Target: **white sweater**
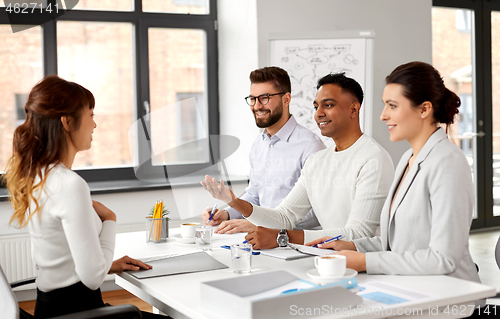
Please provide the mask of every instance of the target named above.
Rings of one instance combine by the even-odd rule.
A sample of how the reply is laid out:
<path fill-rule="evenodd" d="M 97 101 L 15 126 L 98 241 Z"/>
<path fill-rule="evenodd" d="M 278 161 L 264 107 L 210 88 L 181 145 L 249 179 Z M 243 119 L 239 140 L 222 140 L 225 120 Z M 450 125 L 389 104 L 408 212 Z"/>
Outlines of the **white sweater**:
<path fill-rule="evenodd" d="M 373 236 L 380 221 L 380 213 L 394 176 L 394 168 L 390 156 L 375 140 L 363 134 L 352 146 L 345 150 L 336 153 L 334 145 L 310 156 L 306 162 L 299 179 L 287 197 L 275 209 L 263 208 L 253 204 L 253 212 L 247 219 L 256 225 L 280 229 L 293 229 L 296 223 L 301 220 L 308 211 L 313 208 L 323 230 L 304 230 L 304 243 L 325 236 L 332 236 L 343 235 L 345 240 Z"/>
<path fill-rule="evenodd" d="M 80 281 L 90 289 L 95 290 L 102 284 L 112 264 L 115 242 L 116 222 L 110 221 L 102 222 L 92 206 L 90 191 L 86 182 L 74 172 L 60 164 L 52 169 L 49 173 L 40 201 L 43 208 L 41 212 L 34 215 L 28 223 L 28 229 L 31 234 L 33 259 L 39 271 L 36 281 L 38 289 L 45 292 L 69 286 Z M 32 210 L 35 205 L 32 201 Z"/>

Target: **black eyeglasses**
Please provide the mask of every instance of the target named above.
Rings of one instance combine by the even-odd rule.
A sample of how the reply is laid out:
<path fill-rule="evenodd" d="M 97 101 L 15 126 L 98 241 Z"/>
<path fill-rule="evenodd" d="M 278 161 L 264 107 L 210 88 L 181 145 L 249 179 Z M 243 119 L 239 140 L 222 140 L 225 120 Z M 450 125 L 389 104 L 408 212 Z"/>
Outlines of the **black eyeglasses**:
<path fill-rule="evenodd" d="M 254 106 L 256 103 L 257 98 L 261 104 L 264 105 L 268 104 L 269 100 L 271 96 L 280 95 L 286 94 L 286 92 L 282 92 L 284 93 L 266 94 L 262 94 L 256 97 L 250 95 L 244 98 L 249 106 Z"/>

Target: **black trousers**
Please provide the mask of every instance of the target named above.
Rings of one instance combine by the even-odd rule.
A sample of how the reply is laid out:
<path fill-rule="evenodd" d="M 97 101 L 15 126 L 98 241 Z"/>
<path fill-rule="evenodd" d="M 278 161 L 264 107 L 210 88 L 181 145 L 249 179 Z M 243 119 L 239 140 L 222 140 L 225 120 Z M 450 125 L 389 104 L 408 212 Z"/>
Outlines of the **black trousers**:
<path fill-rule="evenodd" d="M 70 286 L 58 289 L 48 292 L 43 292 L 37 289 L 37 297 L 34 314 L 36 319 L 42 319 L 83 311 L 103 307 L 104 305 L 102 298 L 100 289 L 92 290 L 85 286 L 81 281 Z"/>
<path fill-rule="evenodd" d="M 70 286 L 58 289 L 48 292 L 43 292 L 37 289 L 37 297 L 34 314 L 35 319 L 43 319 L 93 309 L 106 306 L 103 302 L 100 289 L 92 290 L 86 287 L 83 283 L 79 282 Z M 165 319 L 169 317 L 154 314 L 146 312 L 142 312 L 142 319 L 157 318 Z"/>

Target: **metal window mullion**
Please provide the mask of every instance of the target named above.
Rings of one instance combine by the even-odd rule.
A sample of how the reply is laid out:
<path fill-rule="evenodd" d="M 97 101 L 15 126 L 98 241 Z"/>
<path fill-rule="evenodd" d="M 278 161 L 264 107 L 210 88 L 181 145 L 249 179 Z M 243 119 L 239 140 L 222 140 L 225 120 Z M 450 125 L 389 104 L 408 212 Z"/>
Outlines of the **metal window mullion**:
<path fill-rule="evenodd" d="M 445 7 L 461 9 L 474 9 L 478 2 L 477 0 L 433 0 L 433 6 Z"/>
<path fill-rule="evenodd" d="M 138 19 L 136 30 L 136 61 L 136 73 L 137 79 L 136 83 L 137 93 L 137 119 L 141 121 L 137 127 L 138 130 L 144 129 L 142 125 L 143 124 L 142 117 L 145 121 L 145 115 L 149 112 L 145 108 L 145 104 L 147 103 L 150 112 L 150 97 L 149 74 L 149 51 L 148 28 L 143 19 Z M 151 158 L 144 158 L 150 154 L 149 145 L 137 144 L 139 163 L 151 163 Z M 149 128 L 150 123 L 144 123 L 148 127 L 145 131 L 145 134 L 152 131 Z M 146 136 L 146 139 L 148 139 L 150 144 L 150 136 Z"/>
<path fill-rule="evenodd" d="M 133 0 L 134 6 L 134 12 L 139 13 L 141 13 L 143 9 L 142 8 L 142 1 L 144 0 Z"/>
<path fill-rule="evenodd" d="M 207 83 L 208 98 L 207 103 L 209 135 L 220 135 L 220 121 L 218 79 L 218 56 L 217 45 L 218 41 L 217 36 L 217 30 L 215 30 L 215 26 L 213 26 L 207 30 Z M 221 144 L 217 142 L 214 146 L 213 152 L 216 162 L 218 162 L 220 157 L 220 149 L 217 147 Z"/>
<path fill-rule="evenodd" d="M 476 2 L 473 8 L 474 12 L 474 50 L 473 52 L 475 69 L 475 95 L 476 105 L 475 109 L 476 115 L 476 128 L 487 133 L 483 138 L 476 138 L 476 152 L 477 156 L 476 160 L 477 174 L 477 192 L 476 197 L 478 218 L 473 221 L 472 228 L 480 228 L 485 227 L 486 217 L 491 213 L 493 208 L 492 185 L 492 158 L 491 153 L 492 149 L 491 136 L 488 132 L 491 132 L 491 117 L 486 116 L 488 108 L 491 115 L 491 93 L 489 98 L 487 97 L 488 87 L 487 83 L 491 81 L 491 75 L 488 81 L 487 68 L 488 62 L 484 59 L 488 56 L 491 60 L 491 49 L 489 53 L 485 46 L 491 44 L 488 40 L 487 29 L 490 29 L 489 33 L 491 34 L 491 28 L 486 27 L 490 20 L 485 18 L 482 2 Z M 482 127 L 479 123 L 483 123 Z"/>
<path fill-rule="evenodd" d="M 52 20 L 42 25 L 42 43 L 43 65 L 43 72 L 44 76 L 57 74 L 57 24 L 56 20 Z"/>
<path fill-rule="evenodd" d="M 198 16 L 182 14 L 160 13 L 155 13 L 131 11 L 121 12 L 123 11 L 113 11 L 71 10 L 66 12 L 57 19 L 62 20 L 87 21 L 118 22 L 128 22 L 137 21 L 137 19 L 141 19 L 145 21 L 157 21 L 162 22 L 167 21 L 174 24 L 184 24 L 188 23 L 198 24 L 214 20 L 209 17 L 202 15 Z"/>
<path fill-rule="evenodd" d="M 482 77 L 484 82 L 483 85 L 484 89 L 482 93 L 484 97 L 483 109 L 484 115 L 484 130 L 487 134 L 483 137 L 484 149 L 483 153 L 485 160 L 483 164 L 484 168 L 485 180 L 483 192 L 490 196 L 485 196 L 485 227 L 500 226 L 500 217 L 494 217 L 493 212 L 494 203 L 493 199 L 493 108 L 493 79 L 492 72 L 493 66 L 492 61 L 493 57 L 492 52 L 492 23 L 491 16 L 493 11 L 500 11 L 500 2 L 485 1 L 481 1 L 483 24 L 483 33 L 482 54 L 483 72 Z"/>

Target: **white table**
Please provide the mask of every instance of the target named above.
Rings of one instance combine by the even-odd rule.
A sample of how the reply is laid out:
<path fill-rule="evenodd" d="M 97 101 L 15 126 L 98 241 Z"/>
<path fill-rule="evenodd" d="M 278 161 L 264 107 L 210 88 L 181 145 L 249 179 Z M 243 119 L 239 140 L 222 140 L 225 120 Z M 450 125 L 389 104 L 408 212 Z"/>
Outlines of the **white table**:
<path fill-rule="evenodd" d="M 426 299 L 406 302 L 390 306 L 381 304 L 385 310 L 377 313 L 377 309 L 360 308 L 332 316 L 325 316 L 321 318 L 365 318 L 367 309 L 372 318 L 397 317 L 406 314 L 414 314 L 419 318 L 437 318 L 436 307 L 438 307 L 441 316 L 445 316 L 442 311 L 448 309 L 451 315 L 446 315 L 447 318 L 458 318 L 462 317 L 459 312 L 464 309 L 472 309 L 472 307 L 464 308 L 468 305 L 473 305 L 475 300 L 486 298 L 496 294 L 495 288 L 446 276 L 376 276 L 364 274 L 360 274 L 356 277 L 360 286 L 375 281 L 396 286 L 430 296 Z M 224 279 L 239 276 L 232 272 L 231 268 L 219 270 L 151 278 L 139 280 L 127 273 L 116 276 L 116 283 L 120 286 L 163 312 L 175 318 L 204 318 L 208 319 L 227 318 L 223 314 L 212 311 L 201 305 L 200 282 Z M 172 237 L 167 243 L 161 244 L 145 243 L 145 232 L 117 234 L 116 240 L 115 259 L 127 255 L 134 258 L 143 258 L 196 249 L 195 245 L 177 243 Z M 276 270 L 285 270 L 300 278 L 311 281 L 306 272 L 314 267 L 313 258 L 307 258 L 290 261 L 259 255 L 252 258 L 252 273 L 266 272 Z M 215 235 L 213 242 L 213 250 L 209 252 L 211 256 L 230 267 L 231 263 L 230 251 L 219 247 L 226 244 L 238 243 L 243 240 L 244 235 Z M 170 229 L 171 237 L 179 233 L 179 229 Z M 368 301 L 365 307 L 372 307 L 374 302 Z M 308 316 L 292 315 L 290 317 L 304 318 Z M 431 314 L 426 316 L 430 309 Z M 456 315 L 451 314 L 455 310 Z"/>

